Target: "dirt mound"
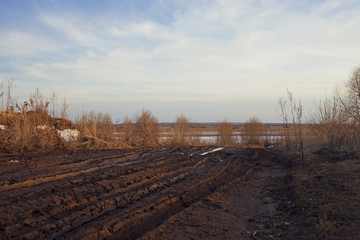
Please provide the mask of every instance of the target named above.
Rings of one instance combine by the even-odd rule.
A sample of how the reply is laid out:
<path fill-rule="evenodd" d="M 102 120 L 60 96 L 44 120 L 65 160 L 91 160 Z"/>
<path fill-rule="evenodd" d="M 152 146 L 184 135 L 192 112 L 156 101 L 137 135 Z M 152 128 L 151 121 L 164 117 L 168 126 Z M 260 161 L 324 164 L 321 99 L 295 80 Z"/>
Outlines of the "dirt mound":
<path fill-rule="evenodd" d="M 27 121 L 33 125 L 36 126 L 41 126 L 45 125 L 49 127 L 54 127 L 54 128 L 59 130 L 70 129 L 75 129 L 76 127 L 74 123 L 69 120 L 60 118 L 55 118 L 51 117 L 48 113 L 41 111 L 29 111 L 24 114 L 20 113 L 16 113 L 7 111 L 8 112 L 0 112 L 0 125 L 3 125 L 9 127 L 13 127 L 17 125 L 21 124 L 21 122 Z"/>

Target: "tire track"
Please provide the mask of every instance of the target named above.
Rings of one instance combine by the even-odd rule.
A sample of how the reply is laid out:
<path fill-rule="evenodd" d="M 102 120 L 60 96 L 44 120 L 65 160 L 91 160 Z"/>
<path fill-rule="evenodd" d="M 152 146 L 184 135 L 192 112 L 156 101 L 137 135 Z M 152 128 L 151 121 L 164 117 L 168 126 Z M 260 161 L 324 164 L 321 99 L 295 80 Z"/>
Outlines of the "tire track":
<path fill-rule="evenodd" d="M 99 239 L 112 238 L 131 239 L 141 236 L 161 224 L 164 219 L 168 218 L 207 196 L 235 178 L 243 176 L 250 167 L 248 162 L 253 154 L 247 154 L 244 158 L 244 151 L 226 150 L 205 155 L 200 155 L 211 148 L 194 148 L 148 149 L 133 149 L 122 152 L 116 151 L 107 151 L 96 153 L 96 157 L 87 158 L 83 155 L 92 156 L 91 152 L 87 153 L 75 153 L 70 155 L 56 156 L 60 158 L 60 169 L 56 171 L 56 165 L 47 164 L 48 159 L 39 159 L 39 163 L 30 163 L 32 167 L 25 170 L 24 166 L 19 166 L 19 174 L 39 176 L 39 179 L 27 179 L 22 182 L 0 185 L 0 236 L 33 239 L 45 238 L 50 239 L 79 239 L 84 238 Z M 50 175 L 44 175 L 48 166 Z M 41 166 L 38 171 L 34 170 L 37 164 Z"/>

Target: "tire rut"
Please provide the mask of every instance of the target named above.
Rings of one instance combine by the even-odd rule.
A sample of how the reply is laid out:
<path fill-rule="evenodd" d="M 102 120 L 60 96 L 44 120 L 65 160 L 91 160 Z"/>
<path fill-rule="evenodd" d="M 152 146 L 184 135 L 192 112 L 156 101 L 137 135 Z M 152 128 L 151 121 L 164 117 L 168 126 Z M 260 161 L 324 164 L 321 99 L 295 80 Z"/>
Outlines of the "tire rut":
<path fill-rule="evenodd" d="M 117 151 L 101 152 L 94 158 L 85 158 L 82 154 L 78 155 L 61 156 L 61 169 L 56 172 L 56 167 L 52 165 L 48 176 L 43 175 L 46 170 L 47 161 L 38 163 L 42 166 L 38 171 L 40 180 L 36 183 L 25 181 L 21 184 L 17 185 L 12 184 L 5 188 L 0 185 L 0 203 L 2 207 L 0 211 L 0 235 L 10 237 L 20 237 L 31 239 L 45 238 L 50 239 L 134 239 L 157 227 L 166 219 L 182 211 L 193 204 L 199 201 L 236 178 L 244 176 L 251 167 L 251 161 L 256 155 L 256 151 L 245 151 L 232 149 L 201 155 L 211 148 L 179 148 L 154 150 L 150 149 L 137 149 L 124 151 L 123 155 Z M 28 171 L 22 166 L 18 167 L 24 175 L 38 176 L 33 166 Z M 91 156 L 91 153 L 83 153 Z M 80 159 L 86 162 L 81 163 Z"/>

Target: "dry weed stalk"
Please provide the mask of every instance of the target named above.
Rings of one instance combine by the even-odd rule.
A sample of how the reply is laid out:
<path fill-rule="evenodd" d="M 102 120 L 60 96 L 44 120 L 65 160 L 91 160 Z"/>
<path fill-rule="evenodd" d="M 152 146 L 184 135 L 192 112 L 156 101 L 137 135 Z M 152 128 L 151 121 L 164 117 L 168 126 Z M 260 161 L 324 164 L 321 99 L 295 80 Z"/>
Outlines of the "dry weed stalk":
<path fill-rule="evenodd" d="M 292 151 L 301 152 L 302 156 L 302 159 L 304 159 L 304 147 L 303 128 L 303 124 L 302 120 L 303 114 L 303 109 L 300 98 L 297 102 L 294 97 L 293 93 L 287 89 L 287 98 L 279 98 L 278 105 L 279 109 L 279 113 L 282 119 L 285 139 L 285 144 L 288 150 Z M 289 116 L 290 113 L 290 118 Z"/>

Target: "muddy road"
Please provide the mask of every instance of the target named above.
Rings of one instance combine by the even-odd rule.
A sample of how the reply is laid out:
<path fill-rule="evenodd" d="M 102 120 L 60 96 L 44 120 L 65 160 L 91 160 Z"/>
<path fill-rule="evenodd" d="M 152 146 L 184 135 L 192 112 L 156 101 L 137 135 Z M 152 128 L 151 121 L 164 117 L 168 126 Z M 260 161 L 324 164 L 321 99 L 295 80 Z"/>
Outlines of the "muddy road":
<path fill-rule="evenodd" d="M 264 219 L 275 213 L 276 203 L 264 193 L 274 177 L 285 175 L 282 166 L 273 162 L 276 157 L 275 151 L 261 149 L 217 148 L 211 147 L 191 147 L 187 148 L 99 150 L 71 152 L 67 151 L 21 156 L 2 156 L 0 160 L 0 239 L 18 238 L 29 239 L 209 239 L 253 239 L 260 235 Z"/>

